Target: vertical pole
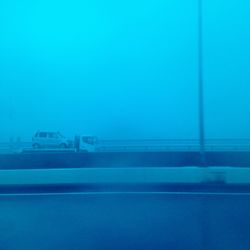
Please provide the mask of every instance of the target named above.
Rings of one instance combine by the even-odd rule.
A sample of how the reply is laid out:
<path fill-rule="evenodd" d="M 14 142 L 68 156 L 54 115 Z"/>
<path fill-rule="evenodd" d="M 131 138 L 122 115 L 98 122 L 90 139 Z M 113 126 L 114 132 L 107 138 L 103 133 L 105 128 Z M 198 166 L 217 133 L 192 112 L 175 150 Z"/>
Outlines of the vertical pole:
<path fill-rule="evenodd" d="M 200 152 L 201 166 L 206 166 L 205 147 L 205 139 L 204 118 L 204 91 L 203 62 L 203 5 L 202 0 L 198 0 L 198 74 L 199 94 L 198 92 L 199 98 L 199 142 Z"/>
<path fill-rule="evenodd" d="M 200 167 L 207 167 L 206 161 L 205 148 L 205 139 L 204 116 L 204 74 L 203 69 L 204 71 L 203 49 L 203 0 L 198 0 L 198 76 L 199 94 L 198 92 L 199 98 L 199 129 L 200 163 Z M 202 249 L 205 250 L 210 249 L 210 244 L 209 238 L 210 234 L 209 225 L 209 212 L 210 210 L 208 206 L 209 204 L 206 197 L 202 197 L 201 204 L 200 214 L 202 239 L 201 241 Z"/>
<path fill-rule="evenodd" d="M 13 140 L 14 132 L 13 134 L 14 130 L 13 132 L 14 128 L 13 130 L 15 123 L 14 125 L 14 120 L 13 105 L 13 100 L 12 93 L 9 93 L 9 105 L 8 109 L 9 107 L 8 122 L 9 122 L 8 127 L 8 131 L 7 129 L 8 136 L 10 141 Z"/>

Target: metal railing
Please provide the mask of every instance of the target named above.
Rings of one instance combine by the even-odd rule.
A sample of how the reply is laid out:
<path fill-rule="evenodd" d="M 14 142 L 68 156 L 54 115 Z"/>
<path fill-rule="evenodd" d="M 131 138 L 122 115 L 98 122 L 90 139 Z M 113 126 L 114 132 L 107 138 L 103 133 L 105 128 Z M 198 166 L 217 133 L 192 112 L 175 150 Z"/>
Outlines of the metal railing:
<path fill-rule="evenodd" d="M 147 140 L 99 140 L 96 145 L 96 152 L 126 152 L 130 151 L 135 152 L 140 152 L 173 151 L 199 151 L 199 140 L 191 139 L 168 139 L 154 140 L 151 139 Z M 250 139 L 209 139 L 205 141 L 205 151 L 209 152 L 218 151 L 250 151 Z M 32 142 L 14 141 L 8 142 L 0 142 L 0 153 L 21 153 L 27 150 L 32 151 Z M 43 149 L 48 151 L 51 149 Z"/>
<path fill-rule="evenodd" d="M 10 141 L 8 142 L 0 142 L 0 153 L 20 153 L 24 151 L 22 150 L 28 149 L 32 149 L 32 143 L 30 142 L 14 141 Z"/>

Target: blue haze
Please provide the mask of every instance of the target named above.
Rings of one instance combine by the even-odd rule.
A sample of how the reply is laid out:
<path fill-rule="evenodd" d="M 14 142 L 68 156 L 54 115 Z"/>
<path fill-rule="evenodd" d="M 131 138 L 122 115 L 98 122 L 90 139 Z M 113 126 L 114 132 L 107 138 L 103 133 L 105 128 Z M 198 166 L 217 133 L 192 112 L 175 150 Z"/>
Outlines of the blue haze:
<path fill-rule="evenodd" d="M 104 138 L 198 138 L 197 31 L 197 1 L 171 0 L 104 1 L 98 0 L 47 1 L 10 0 L 0 2 L 0 140 L 5 140 L 12 136 L 19 136 L 28 140 L 37 129 L 59 130 L 67 135 L 82 134 L 92 134 Z M 249 69 L 250 57 L 250 3 L 246 0 L 239 1 L 229 0 L 204 1 L 204 60 L 206 137 L 226 137 L 243 138 L 250 137 L 250 73 Z"/>

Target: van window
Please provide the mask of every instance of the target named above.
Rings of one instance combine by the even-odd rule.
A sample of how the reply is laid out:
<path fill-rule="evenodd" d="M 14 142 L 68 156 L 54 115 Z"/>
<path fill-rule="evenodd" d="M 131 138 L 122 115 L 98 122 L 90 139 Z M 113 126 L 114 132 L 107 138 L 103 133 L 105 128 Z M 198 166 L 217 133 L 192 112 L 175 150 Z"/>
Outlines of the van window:
<path fill-rule="evenodd" d="M 58 138 L 58 137 L 57 133 L 48 133 L 48 137 L 51 138 Z"/>
<path fill-rule="evenodd" d="M 48 137 L 47 136 L 47 133 L 44 132 L 40 132 L 39 137 L 44 138 Z"/>

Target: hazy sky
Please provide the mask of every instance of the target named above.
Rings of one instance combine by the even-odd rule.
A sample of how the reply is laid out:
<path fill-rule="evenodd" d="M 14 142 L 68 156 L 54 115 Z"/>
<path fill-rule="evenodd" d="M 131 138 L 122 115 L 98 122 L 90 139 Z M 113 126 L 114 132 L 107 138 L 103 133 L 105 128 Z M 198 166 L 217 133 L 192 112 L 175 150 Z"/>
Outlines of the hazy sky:
<path fill-rule="evenodd" d="M 198 138 L 197 32 L 197 1 L 189 0 L 128 0 L 124 1 L 106 0 L 74 0 L 68 1 L 60 0 L 9 0 L 0 2 L 0 140 L 5 140 L 12 136 L 20 136 L 28 140 L 36 130 L 58 130 L 67 135 L 82 134 L 92 134 L 104 138 Z M 250 3 L 246 0 L 205 0 L 204 5 L 204 62 L 206 122 L 206 137 L 250 137 L 250 17 Z"/>

